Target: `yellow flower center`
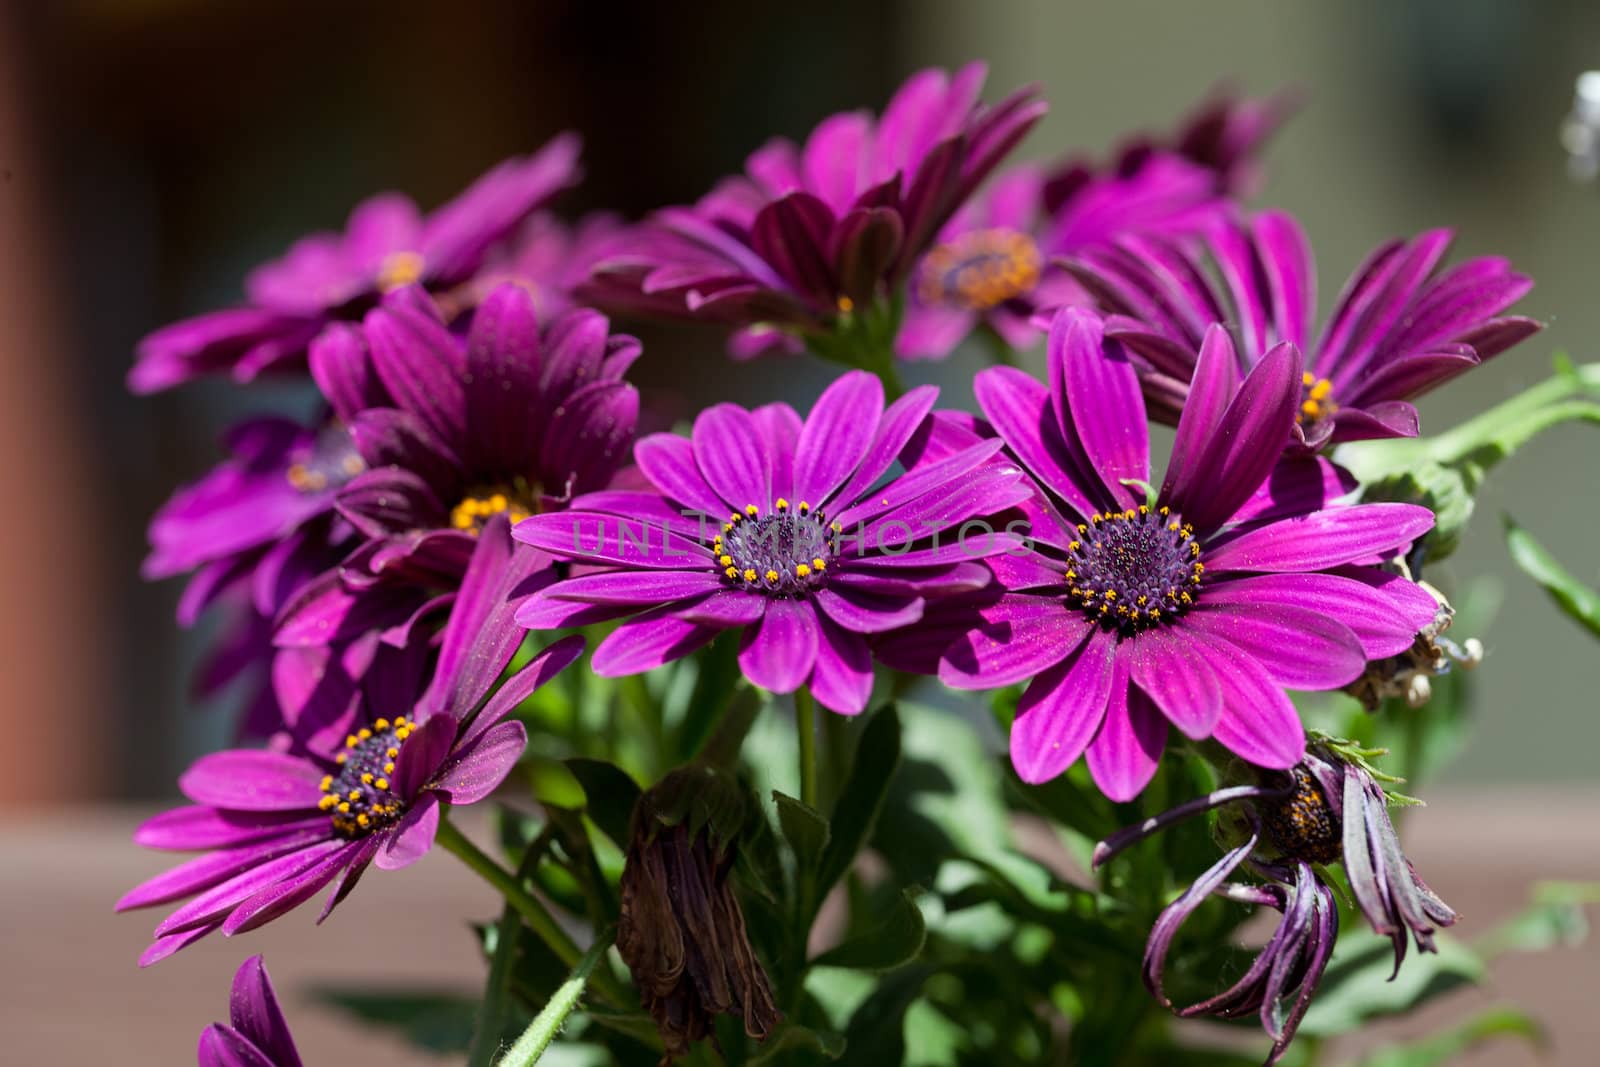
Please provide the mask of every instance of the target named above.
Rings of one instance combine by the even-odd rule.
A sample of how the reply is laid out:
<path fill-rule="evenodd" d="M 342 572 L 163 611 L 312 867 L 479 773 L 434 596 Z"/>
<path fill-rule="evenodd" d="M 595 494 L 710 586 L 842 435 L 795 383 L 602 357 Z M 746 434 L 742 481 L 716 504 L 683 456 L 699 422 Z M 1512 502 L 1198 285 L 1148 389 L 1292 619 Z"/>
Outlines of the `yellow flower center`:
<path fill-rule="evenodd" d="M 384 292 L 418 281 L 422 277 L 425 266 L 424 257 L 418 252 L 406 250 L 389 253 L 381 262 L 377 271 L 376 282 L 379 289 Z"/>
<path fill-rule="evenodd" d="M 1302 380 L 1302 401 L 1295 420 L 1299 424 L 1314 423 L 1334 415 L 1339 409 L 1332 396 L 1333 387 L 1331 381 L 1325 378 L 1320 379 L 1310 372 L 1304 372 Z"/>
<path fill-rule="evenodd" d="M 506 514 L 510 523 L 514 525 L 535 513 L 535 491 L 524 479 L 518 478 L 514 483 L 472 488 L 451 511 L 450 521 L 453 528 L 476 536 L 491 517 L 497 514 Z"/>
<path fill-rule="evenodd" d="M 1010 229 L 985 229 L 964 233 L 929 252 L 920 266 L 916 285 L 918 296 L 924 304 L 948 306 L 977 311 L 987 310 L 1031 291 L 1038 283 L 1042 267 L 1042 257 L 1036 242 L 1029 235 Z"/>
<path fill-rule="evenodd" d="M 417 727 L 401 715 L 391 722 L 381 718 L 347 737 L 345 747 L 335 758 L 338 770 L 322 778 L 319 808 L 329 814 L 335 831 L 344 838 L 358 838 L 395 822 L 404 811 L 404 803 L 394 788 L 394 775 L 400 748 Z"/>

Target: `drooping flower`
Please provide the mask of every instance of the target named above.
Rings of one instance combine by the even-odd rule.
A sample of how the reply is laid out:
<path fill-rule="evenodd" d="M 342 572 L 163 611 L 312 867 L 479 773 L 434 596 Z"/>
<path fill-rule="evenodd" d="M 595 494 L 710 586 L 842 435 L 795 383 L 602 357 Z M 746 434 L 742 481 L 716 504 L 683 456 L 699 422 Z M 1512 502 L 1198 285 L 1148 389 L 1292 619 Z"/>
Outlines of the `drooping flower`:
<path fill-rule="evenodd" d="M 210 373 L 227 371 L 238 381 L 249 381 L 264 372 L 303 368 L 307 346 L 329 322 L 356 319 L 386 291 L 415 282 L 440 290 L 467 280 L 480 266 L 487 252 L 548 199 L 577 180 L 579 139 L 565 133 L 532 155 L 507 160 L 483 175 L 455 199 L 423 217 L 409 198 L 392 192 L 369 199 L 352 211 L 344 233 L 317 233 L 297 241 L 282 258 L 258 267 L 245 279 L 246 301 L 240 306 L 187 319 L 155 331 L 143 340 L 127 383 L 137 393 L 157 392 Z"/>
<path fill-rule="evenodd" d="M 233 979 L 229 1004 L 229 1024 L 214 1023 L 202 1032 L 197 1051 L 199 1067 L 302 1067 L 302 1063 L 261 956 L 255 955 L 243 962 Z"/>
<path fill-rule="evenodd" d="M 940 231 L 937 245 L 920 260 L 910 275 L 904 320 L 896 340 L 896 353 L 907 359 L 943 359 L 980 323 L 1012 349 L 1026 349 L 1039 338 L 1034 312 L 1093 301 L 1058 261 L 1060 257 L 1104 245 L 1123 234 L 1151 232 L 1175 238 L 1188 238 L 1223 216 L 1244 173 L 1244 162 L 1282 120 L 1282 106 L 1270 100 L 1240 102 L 1221 96 L 1169 137 L 1137 139 L 1106 164 L 1072 159 L 1048 170 L 1028 164 L 1016 167 L 962 207 Z"/>
<path fill-rule="evenodd" d="M 146 578 L 159 579 L 195 571 L 178 605 L 178 621 L 187 628 L 212 604 L 223 604 L 229 617 L 201 669 L 196 685 L 204 693 L 216 692 L 244 675 L 253 675 L 253 694 L 240 731 L 247 736 L 265 736 L 283 724 L 283 714 L 270 684 L 272 619 L 313 577 L 335 564 L 352 544 L 353 530 L 333 513 L 336 490 L 365 468 L 344 427 L 333 421 L 313 430 L 285 418 L 256 418 L 231 428 L 225 442 L 229 456 L 200 480 L 177 491 L 150 523 L 151 551 L 142 568 Z"/>
<path fill-rule="evenodd" d="M 1275 1063 L 1286 1050 L 1326 968 L 1338 930 L 1337 897 L 1316 867 L 1342 863 L 1351 893 L 1373 929 L 1394 943 L 1396 975 L 1406 955 L 1408 934 L 1422 952 L 1436 952 L 1433 934 L 1456 921 L 1457 915 L 1423 883 L 1404 854 L 1388 813 L 1389 797 L 1365 759 L 1382 753 L 1323 737 L 1310 744 L 1305 759 L 1285 772 L 1266 772 L 1258 784 L 1229 786 L 1116 833 L 1095 847 L 1094 865 L 1101 865 L 1131 845 L 1182 820 L 1223 806 L 1237 806 L 1246 823 L 1246 836 L 1161 913 L 1151 933 L 1145 956 L 1145 980 L 1152 993 L 1172 1009 L 1163 981 L 1166 959 L 1183 924 L 1210 894 L 1279 911 L 1284 918 L 1245 974 L 1225 992 L 1175 1011 L 1181 1016 L 1235 1018 L 1257 1012 L 1274 1043 L 1267 1064 Z M 1227 881 L 1243 866 L 1266 884 L 1240 884 Z"/>
<path fill-rule="evenodd" d="M 448 328 L 433 302 L 416 287 L 397 292 L 366 316 L 363 326 L 334 326 L 312 347 L 312 372 L 344 421 L 366 470 L 341 487 L 335 499 L 340 513 L 365 537 L 336 572 L 323 576 L 286 610 L 281 644 L 314 644 L 385 601 L 423 589 L 444 595 L 454 590 L 486 519 L 502 513 L 511 521 L 564 506 L 573 496 L 605 487 L 626 458 L 638 411 L 638 392 L 621 377 L 641 351 L 634 338 L 610 334 L 606 318 L 588 309 L 569 310 L 541 330 L 530 291 L 503 283 L 474 311 L 464 339 Z M 375 393 L 386 399 L 373 407 Z"/>
<path fill-rule="evenodd" d="M 1309 449 L 1338 441 L 1417 435 L 1419 417 L 1409 401 L 1514 345 L 1542 327 L 1535 319 L 1503 315 L 1533 284 L 1499 257 L 1478 257 L 1436 275 L 1452 238 L 1448 230 L 1429 231 L 1410 241 L 1393 240 L 1377 248 L 1350 278 L 1321 334 L 1312 338 L 1315 278 L 1308 242 L 1298 224 L 1287 214 L 1268 211 L 1248 220 L 1230 219 L 1211 228 L 1202 246 L 1180 244 L 1155 235 L 1126 236 L 1107 246 L 1082 250 L 1068 266 L 1113 316 L 1106 329 L 1132 353 L 1154 418 L 1172 424 L 1182 411 L 1206 330 L 1213 322 L 1230 323 L 1241 370 L 1253 366 L 1278 343 L 1291 342 L 1307 354 L 1293 435 Z"/>
<path fill-rule="evenodd" d="M 621 901 L 616 945 L 662 1038 L 668 1059 L 690 1055 L 691 1045 L 711 1035 L 717 1014 L 737 1016 L 748 1036 L 763 1041 L 783 1017 L 776 1007 L 768 977 L 750 942 L 732 878 L 744 808 L 739 788 L 721 773 L 701 766 L 675 770 L 641 797 L 635 808 L 620 887 Z"/>
<path fill-rule="evenodd" d="M 1145 410 L 1134 368 L 1122 345 L 1104 336 L 1098 315 L 1070 307 L 1057 314 L 1049 337 L 1049 387 L 1010 367 L 985 369 L 974 381 L 978 403 L 993 428 L 1033 478 L 1038 491 L 1028 506 L 1034 552 L 988 560 L 1008 594 L 986 608 L 944 654 L 939 677 L 958 689 L 984 689 L 1028 681 L 1011 732 L 1011 756 L 1019 775 L 1029 783 L 1053 779 L 1086 752 L 1090 771 L 1107 795 L 1123 801 L 1139 793 L 1153 773 L 1171 723 L 1192 739 L 1212 737 L 1252 764 L 1285 769 L 1303 757 L 1304 730 L 1282 687 L 1317 690 L 1343 686 L 1358 677 L 1367 661 L 1402 650 L 1434 614 L 1434 599 L 1410 581 L 1366 564 L 1406 545 L 1433 525 L 1430 511 L 1404 504 L 1329 505 L 1346 487 L 1333 465 L 1314 458 L 1278 467 L 1279 446 L 1293 420 L 1301 358 L 1291 344 L 1277 347 L 1240 381 L 1231 343 L 1221 327 L 1209 331 L 1160 491 L 1146 495 L 1150 474 Z"/>
<path fill-rule="evenodd" d="M 744 175 L 727 178 L 694 206 L 664 209 L 623 237 L 579 295 L 601 307 L 730 325 L 745 331 L 735 342 L 735 355 L 749 356 L 799 335 L 827 333 L 839 319 L 871 304 L 904 278 L 950 217 L 1046 111 L 1033 90 L 1021 90 L 990 109 L 976 102 L 987 70 L 975 62 L 951 75 L 933 68 L 914 75 L 899 89 L 879 120 L 864 112 L 839 113 L 821 122 L 803 147 L 781 138 L 770 142 L 749 157 Z"/>
<path fill-rule="evenodd" d="M 127 893 L 117 905 L 119 911 L 191 899 L 163 920 L 140 965 L 151 965 L 217 929 L 231 936 L 278 918 L 334 882 L 323 918 L 350 892 L 369 864 L 396 870 L 422 857 L 433 843 L 442 804 L 467 805 L 487 797 L 513 768 L 527 741 L 520 721 L 501 721 L 514 707 L 582 653 L 581 638 L 556 641 L 495 689 L 524 636 L 512 619 L 541 563 L 534 553 L 514 549 L 504 515 L 487 522 L 438 647 L 421 635 L 382 670 L 369 672 L 358 699 L 338 725 L 349 725 L 342 742 L 328 740 L 330 722 L 315 734 L 298 734 L 287 748 L 224 751 L 201 758 L 180 778 L 179 786 L 193 804 L 154 817 L 136 831 L 135 840 L 146 847 L 205 852 Z"/>
<path fill-rule="evenodd" d="M 990 581 L 979 559 L 1018 547 L 1018 539 L 980 520 L 1020 500 L 1026 493 L 1015 465 L 990 466 L 1000 443 L 983 442 L 880 484 L 927 416 L 937 393 L 929 387 L 915 389 L 885 409 L 882 386 L 873 375 L 854 370 L 827 388 L 805 421 L 781 402 L 751 411 L 727 403 L 701 413 L 689 439 L 659 433 L 637 444 L 634 458 L 652 490 L 599 492 L 575 499 L 568 510 L 534 516 L 515 527 L 514 537 L 559 558 L 584 564 L 585 573 L 556 583 L 536 594 L 518 614 L 519 621 L 535 630 L 631 616 L 595 648 L 592 665 L 602 677 L 637 673 L 689 654 L 726 629 L 743 629 L 739 661 L 747 678 L 772 692 L 789 693 L 804 685 L 827 707 L 850 715 L 864 709 L 872 684 L 872 658 L 864 635 L 909 625 L 921 616 L 926 598 Z"/>

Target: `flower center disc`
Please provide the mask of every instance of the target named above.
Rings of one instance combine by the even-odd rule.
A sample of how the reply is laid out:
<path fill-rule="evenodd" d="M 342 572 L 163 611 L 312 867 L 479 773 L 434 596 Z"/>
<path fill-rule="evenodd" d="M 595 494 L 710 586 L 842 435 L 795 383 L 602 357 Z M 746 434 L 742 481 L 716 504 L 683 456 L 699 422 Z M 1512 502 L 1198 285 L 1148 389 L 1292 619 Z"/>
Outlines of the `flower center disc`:
<path fill-rule="evenodd" d="M 451 511 L 450 520 L 453 528 L 476 536 L 493 515 L 504 513 L 512 525 L 530 517 L 535 511 L 535 492 L 526 480 L 519 478 L 514 483 L 472 487 Z"/>
<path fill-rule="evenodd" d="M 759 590 L 777 597 L 800 596 L 819 586 L 833 557 L 832 532 L 825 516 L 802 501 L 792 510 L 787 500 L 778 499 L 771 513 L 762 516 L 756 504 L 749 505 L 744 512 L 731 515 L 712 547 L 725 578 L 732 584 Z"/>
<path fill-rule="evenodd" d="M 313 443 L 296 456 L 285 472 L 286 479 L 297 492 L 309 495 L 341 487 L 365 469 L 365 465 L 347 430 L 342 424 L 332 423 L 319 430 Z"/>
<path fill-rule="evenodd" d="M 917 282 L 918 297 L 926 304 L 938 304 L 976 311 L 986 310 L 1030 292 L 1038 283 L 1042 260 L 1037 244 L 1027 234 L 1008 229 L 985 229 L 964 233 L 931 251 L 922 263 Z"/>
<path fill-rule="evenodd" d="M 378 719 L 371 726 L 348 736 L 344 750 L 337 755 L 338 773 L 325 776 L 321 783 L 322 796 L 318 807 L 330 814 L 334 830 L 342 837 L 358 838 L 396 822 L 403 812 L 403 801 L 393 789 L 395 764 L 400 748 L 415 728 L 404 716 L 392 721 Z"/>
<path fill-rule="evenodd" d="M 1317 379 L 1311 372 L 1304 372 L 1302 380 L 1302 396 L 1301 403 L 1296 415 L 1296 423 L 1302 425 L 1315 424 L 1334 415 L 1340 409 L 1332 396 L 1333 387 L 1331 381 L 1325 378 Z"/>
<path fill-rule="evenodd" d="M 1302 766 L 1296 766 L 1288 772 L 1293 789 L 1288 797 L 1271 805 L 1264 805 L 1266 828 L 1272 840 L 1286 855 L 1309 862 L 1326 864 L 1337 861 L 1342 856 L 1342 825 L 1312 774 Z"/>
<path fill-rule="evenodd" d="M 1070 543 L 1067 578 L 1069 598 L 1079 604 L 1090 616 L 1130 634 L 1182 613 L 1197 600 L 1203 567 L 1192 527 L 1171 515 L 1169 508 L 1144 507 L 1094 515 L 1088 523 L 1077 525 L 1077 539 Z"/>
<path fill-rule="evenodd" d="M 426 266 L 424 257 L 419 252 L 408 250 L 392 252 L 385 256 L 378 267 L 375 280 L 379 290 L 386 293 L 392 290 L 418 281 L 422 276 Z"/>

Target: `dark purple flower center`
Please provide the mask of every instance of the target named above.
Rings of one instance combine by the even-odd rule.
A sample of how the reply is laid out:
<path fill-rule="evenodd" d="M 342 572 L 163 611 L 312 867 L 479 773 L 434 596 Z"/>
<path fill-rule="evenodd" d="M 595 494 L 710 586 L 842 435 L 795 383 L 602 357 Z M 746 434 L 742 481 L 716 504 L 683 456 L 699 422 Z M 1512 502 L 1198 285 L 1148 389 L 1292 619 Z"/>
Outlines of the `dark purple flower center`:
<path fill-rule="evenodd" d="M 919 269 L 916 285 L 917 295 L 924 304 L 949 306 L 968 310 L 983 311 L 1030 292 L 1038 283 L 1042 262 L 1038 247 L 1030 236 L 1015 230 L 999 228 L 969 231 L 934 249 L 925 257 Z"/>
<path fill-rule="evenodd" d="M 1302 380 L 1302 390 L 1301 403 L 1296 415 L 1296 423 L 1303 425 L 1313 425 L 1334 415 L 1339 409 L 1332 395 L 1333 389 L 1331 381 L 1325 378 L 1320 379 L 1310 372 L 1304 372 Z"/>
<path fill-rule="evenodd" d="M 1263 803 L 1266 829 L 1274 844 L 1288 856 L 1309 862 L 1326 864 L 1338 861 L 1342 854 L 1342 824 L 1314 776 L 1303 766 L 1296 766 L 1287 772 L 1290 779 L 1289 793 L 1284 799 Z"/>
<path fill-rule="evenodd" d="M 344 838 L 358 838 L 396 822 L 404 811 L 403 801 L 394 789 L 394 772 L 400 748 L 416 727 L 404 717 L 398 717 L 392 722 L 382 718 L 346 738 L 345 749 L 336 756 L 337 772 L 324 777 L 321 783 L 322 796 L 318 807 L 330 814 L 334 831 Z"/>
<path fill-rule="evenodd" d="M 530 517 L 536 510 L 536 491 L 524 478 L 518 477 L 511 482 L 470 488 L 451 511 L 450 521 L 453 528 L 476 536 L 493 515 L 504 513 L 512 525 Z"/>
<path fill-rule="evenodd" d="M 1193 528 L 1172 515 L 1168 507 L 1143 507 L 1094 515 L 1088 523 L 1077 525 L 1077 540 L 1070 542 L 1067 571 L 1068 596 L 1092 617 L 1130 634 L 1181 614 L 1196 601 L 1203 570 L 1199 545 L 1193 538 Z"/>
<path fill-rule="evenodd" d="M 711 547 L 729 584 L 760 591 L 775 597 L 800 596 L 821 585 L 834 552 L 831 528 L 824 514 L 803 501 L 792 509 L 786 499 L 778 498 L 771 513 L 763 515 L 755 504 L 748 505 L 743 513 L 732 514 Z"/>
<path fill-rule="evenodd" d="M 319 430 L 314 441 L 296 456 L 285 472 L 285 477 L 296 490 L 307 495 L 340 488 L 365 469 L 365 464 L 356 450 L 348 430 L 341 423 L 333 422 Z"/>

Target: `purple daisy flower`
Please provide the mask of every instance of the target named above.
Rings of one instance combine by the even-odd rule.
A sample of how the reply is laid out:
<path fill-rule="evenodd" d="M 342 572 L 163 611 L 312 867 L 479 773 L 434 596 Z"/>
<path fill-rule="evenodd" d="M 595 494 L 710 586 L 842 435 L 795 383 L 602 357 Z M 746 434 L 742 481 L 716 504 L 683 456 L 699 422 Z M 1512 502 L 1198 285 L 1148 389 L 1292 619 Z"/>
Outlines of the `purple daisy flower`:
<path fill-rule="evenodd" d="M 797 334 L 826 333 L 840 316 L 865 307 L 905 277 L 943 225 L 1047 110 L 1031 88 L 1019 91 L 990 109 L 977 102 L 987 69 L 975 62 L 950 75 L 936 68 L 917 73 L 901 87 L 877 121 L 867 112 L 840 113 L 821 122 L 803 147 L 779 138 L 749 156 L 745 175 L 727 179 L 694 206 L 664 209 L 620 240 L 579 295 L 601 307 L 726 324 L 747 330 L 736 342 L 735 354 L 749 356 Z"/>
<path fill-rule="evenodd" d="M 591 665 L 603 677 L 645 671 L 692 652 L 726 629 L 743 629 L 739 664 L 751 682 L 783 694 L 807 685 L 819 703 L 848 715 L 864 709 L 872 686 L 872 659 L 865 635 L 909 625 L 920 618 L 927 597 L 989 583 L 989 573 L 977 560 L 1018 547 L 1021 540 L 981 520 L 1020 501 L 1028 493 L 1014 464 L 993 465 L 999 442 L 984 442 L 884 481 L 933 406 L 936 390 L 918 387 L 885 409 L 882 385 L 873 375 L 854 370 L 826 389 L 806 420 L 781 402 L 752 411 L 722 403 L 699 415 L 689 440 L 670 434 L 649 435 L 637 444 L 634 458 L 653 491 L 606 491 L 575 499 L 567 511 L 535 516 L 516 526 L 513 536 L 557 557 L 586 565 L 585 572 L 540 590 L 518 613 L 518 621 L 534 630 L 631 617 L 596 647 Z"/>
<path fill-rule="evenodd" d="M 1326 506 L 1344 488 L 1332 466 L 1315 459 L 1273 470 L 1294 414 L 1301 359 L 1292 345 L 1278 346 L 1241 381 L 1230 341 L 1221 327 L 1208 333 L 1160 491 L 1145 502 L 1150 473 L 1146 416 L 1134 368 L 1121 344 L 1105 337 L 1097 314 L 1070 307 L 1057 315 L 1048 340 L 1049 387 L 1010 367 L 985 369 L 975 380 L 976 399 L 994 429 L 1038 485 L 1027 508 L 1035 552 L 988 561 L 1008 594 L 979 612 L 979 624 L 945 651 L 938 675 L 954 688 L 981 689 L 1027 682 L 1011 732 L 1012 763 L 1028 783 L 1053 779 L 1085 752 L 1094 778 L 1107 795 L 1122 801 L 1138 794 L 1154 772 L 1171 722 L 1190 738 L 1213 737 L 1242 758 L 1265 767 L 1288 768 L 1304 755 L 1304 729 L 1282 688 L 1335 689 L 1359 676 L 1368 660 L 1408 647 L 1437 604 L 1416 584 L 1368 565 L 1406 545 L 1433 525 L 1428 509 L 1404 504 Z"/>
<path fill-rule="evenodd" d="M 552 213 L 541 211 L 531 216 L 511 239 L 496 247 L 470 279 L 450 291 L 436 297 L 447 318 L 453 321 L 457 316 L 480 305 L 497 287 L 510 282 L 524 287 L 533 298 L 538 321 L 551 322 L 575 306 L 572 293 L 587 279 L 592 269 L 625 228 L 619 217 L 605 212 L 591 213 L 570 225 Z"/>
<path fill-rule="evenodd" d="M 606 318 L 585 308 L 566 312 L 542 330 L 536 318 L 534 295 L 518 284 L 502 284 L 475 310 L 464 338 L 449 330 L 432 299 L 415 286 L 395 293 L 367 315 L 361 327 L 337 325 L 318 339 L 311 352 L 311 371 L 349 428 L 354 446 L 367 469 L 340 488 L 335 500 L 340 513 L 366 538 L 338 569 L 307 588 L 285 614 L 282 644 L 319 643 L 326 634 L 351 631 L 350 615 L 367 616 L 393 601 L 412 611 L 418 589 L 448 594 L 458 582 L 485 520 L 503 512 L 513 523 L 531 514 L 563 507 L 574 495 L 604 488 L 626 458 L 638 413 L 638 391 L 621 377 L 641 351 L 635 338 L 610 334 Z"/>
<path fill-rule="evenodd" d="M 1250 368 L 1278 343 L 1291 342 L 1308 354 L 1293 433 L 1308 449 L 1339 441 L 1417 435 L 1418 415 L 1410 400 L 1516 344 L 1542 327 L 1535 319 L 1501 314 L 1531 289 L 1532 281 L 1498 257 L 1479 257 L 1435 275 L 1452 239 L 1450 230 L 1429 231 L 1410 241 L 1393 240 L 1377 248 L 1350 278 L 1319 338 L 1311 337 L 1315 278 L 1309 246 L 1301 227 L 1288 215 L 1269 211 L 1247 221 L 1228 220 L 1211 229 L 1202 246 L 1182 245 L 1152 234 L 1135 236 L 1081 252 L 1067 265 L 1111 314 L 1106 330 L 1132 353 L 1154 418 L 1173 424 L 1183 409 L 1201 344 L 1211 322 L 1230 323 L 1242 370 Z"/>
<path fill-rule="evenodd" d="M 544 202 L 577 180 L 579 140 L 565 133 L 533 155 L 507 160 L 485 174 L 454 200 L 423 217 L 409 197 L 391 193 L 368 199 L 352 212 L 344 233 L 319 233 L 297 241 L 282 258 L 255 269 L 246 280 L 246 302 L 238 307 L 201 315 L 161 328 L 140 342 L 137 362 L 128 377 L 129 387 L 139 393 L 156 392 L 213 372 L 228 370 L 238 381 L 250 381 L 262 372 L 302 368 L 307 346 L 329 322 L 356 318 L 384 292 L 415 281 L 442 290 L 466 280 L 480 267 L 487 252 Z"/>
<path fill-rule="evenodd" d="M 236 425 L 225 438 L 229 457 L 196 483 L 179 490 L 152 520 L 149 533 L 152 549 L 143 566 L 143 575 L 153 580 L 195 571 L 178 605 L 178 622 L 189 628 L 212 603 L 225 604 L 229 621 L 198 671 L 197 690 L 210 695 L 249 675 L 255 683 L 240 733 L 263 738 L 283 725 L 284 716 L 270 684 L 272 618 L 315 576 L 335 564 L 352 542 L 353 530 L 332 511 L 336 490 L 366 467 L 341 424 L 329 421 L 316 431 L 282 418 L 257 418 Z"/>
<path fill-rule="evenodd" d="M 198 1067 L 302 1067 L 302 1063 L 261 956 L 255 955 L 243 962 L 233 979 L 229 1004 L 230 1024 L 214 1023 L 202 1032 L 198 1048 Z"/>
<path fill-rule="evenodd" d="M 134 840 L 152 849 L 203 850 L 205 854 L 144 883 L 118 901 L 118 911 L 192 898 L 160 923 L 140 965 L 151 965 L 219 928 L 226 936 L 256 928 L 288 912 L 333 882 L 323 917 L 347 896 L 370 863 L 392 870 L 412 864 L 432 847 L 442 804 L 469 805 L 489 795 L 513 768 L 527 741 L 522 723 L 501 721 L 514 707 L 582 653 L 583 641 L 574 637 L 555 642 L 495 689 L 524 636 L 512 619 L 541 563 L 536 554 L 514 549 L 504 515 L 487 522 L 440 642 L 431 676 L 426 668 L 432 642 L 416 640 L 386 670 L 369 672 L 344 743 L 328 745 L 324 736 L 298 737 L 286 748 L 223 751 L 199 759 L 178 782 L 193 805 L 158 815 L 139 828 Z"/>
<path fill-rule="evenodd" d="M 1093 863 L 1098 867 L 1122 850 L 1182 820 L 1223 806 L 1238 806 L 1248 834 L 1162 912 L 1152 930 L 1145 955 L 1145 983 L 1167 1008 L 1174 1007 L 1163 986 L 1165 962 L 1181 926 L 1210 894 L 1282 913 L 1282 920 L 1247 972 L 1227 991 L 1187 1007 L 1174 1009 L 1179 1015 L 1236 1018 L 1257 1012 L 1274 1043 L 1267 1064 L 1276 1063 L 1288 1046 L 1326 968 L 1338 930 L 1338 906 L 1334 890 L 1317 872 L 1317 867 L 1342 862 L 1352 895 L 1374 930 L 1394 942 L 1396 976 L 1405 957 L 1408 932 L 1421 952 L 1436 952 L 1433 934 L 1456 921 L 1458 915 L 1424 885 L 1403 853 L 1388 812 L 1389 797 L 1364 760 L 1381 752 L 1356 749 L 1349 743 L 1322 738 L 1310 745 L 1305 758 L 1286 773 L 1269 772 L 1260 784 L 1232 786 L 1191 801 L 1121 831 L 1097 845 Z M 1241 865 L 1266 882 L 1262 885 L 1228 882 Z M 1281 1004 L 1294 998 L 1286 1013 Z"/>

